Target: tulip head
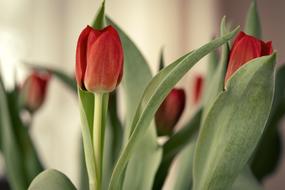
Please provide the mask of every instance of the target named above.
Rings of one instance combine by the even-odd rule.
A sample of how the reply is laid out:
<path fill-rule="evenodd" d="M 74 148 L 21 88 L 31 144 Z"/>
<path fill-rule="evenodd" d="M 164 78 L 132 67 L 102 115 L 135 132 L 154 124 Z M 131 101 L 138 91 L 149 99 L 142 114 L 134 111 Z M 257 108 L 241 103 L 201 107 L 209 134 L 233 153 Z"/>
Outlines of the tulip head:
<path fill-rule="evenodd" d="M 197 75 L 194 79 L 194 88 L 193 101 L 196 106 L 199 102 L 201 98 L 202 94 L 204 80 L 203 76 L 199 75 Z"/>
<path fill-rule="evenodd" d="M 265 42 L 254 37 L 246 34 L 244 32 L 240 32 L 234 41 L 234 42 L 231 49 L 229 59 L 227 70 L 225 78 L 225 84 L 227 81 L 232 75 L 235 71 L 239 69 L 242 65 L 255 58 L 257 58 L 263 56 L 272 54 L 273 50 L 271 41 L 267 42 Z"/>
<path fill-rule="evenodd" d="M 97 30 L 87 26 L 81 33 L 78 40 L 76 52 L 76 78 L 78 86 L 82 89 L 87 90 L 91 92 L 111 92 L 117 87 L 121 80 L 123 71 L 123 50 L 121 42 L 118 33 L 111 25 L 101 30 Z"/>
<path fill-rule="evenodd" d="M 32 113 L 39 109 L 43 103 L 45 99 L 48 85 L 51 75 L 48 73 L 43 73 L 33 72 L 32 74 L 27 77 L 23 84 L 21 88 L 21 105 L 26 109 Z"/>
<path fill-rule="evenodd" d="M 172 133 L 175 126 L 181 116 L 185 106 L 185 102 L 186 98 L 185 93 L 183 89 L 179 89 L 175 88 L 171 90 L 171 91 L 162 103 L 157 111 L 155 115 L 155 121 L 159 137 L 160 136 L 165 135 L 169 135 Z"/>

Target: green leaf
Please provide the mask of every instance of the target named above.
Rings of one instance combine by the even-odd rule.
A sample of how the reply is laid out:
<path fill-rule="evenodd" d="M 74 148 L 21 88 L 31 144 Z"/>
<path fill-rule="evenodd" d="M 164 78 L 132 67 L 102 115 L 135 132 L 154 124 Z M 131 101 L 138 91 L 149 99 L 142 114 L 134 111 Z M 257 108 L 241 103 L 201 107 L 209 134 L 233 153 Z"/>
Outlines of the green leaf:
<path fill-rule="evenodd" d="M 154 183 L 153 188 L 153 190 L 160 189 L 162 189 L 163 186 L 173 161 L 180 152 L 182 150 L 187 147 L 190 142 L 194 140 L 193 139 L 199 128 L 201 117 L 202 111 L 201 109 L 196 112 L 196 113 L 187 125 L 177 132 L 172 136 L 170 138 L 163 146 L 163 156 L 162 161 L 156 174 Z"/>
<path fill-rule="evenodd" d="M 130 158 L 136 150 L 135 146 L 143 136 L 146 132 L 153 118 L 155 113 L 159 106 L 173 87 L 192 67 L 196 63 L 202 58 L 210 52 L 221 45 L 225 43 L 229 40 L 237 33 L 237 29 L 224 36 L 215 40 L 188 54 L 187 54 L 159 72 L 151 81 L 148 86 L 145 90 L 139 106 L 137 110 L 134 118 L 132 124 L 130 136 L 127 144 L 123 150 L 121 154 L 113 172 L 109 188 L 109 190 L 114 190 L 120 188 L 120 177 L 123 173 L 128 162 Z"/>
<path fill-rule="evenodd" d="M 148 65 L 146 61 L 141 53 L 135 45 L 124 32 L 109 19 L 108 18 L 108 23 L 112 25 L 116 28 L 119 33 L 123 45 L 124 53 L 124 73 L 122 83 L 127 110 L 126 109 L 127 114 L 125 132 L 124 136 L 126 143 L 129 136 L 130 131 L 131 121 L 136 110 L 143 93 L 143 91 L 152 77 L 151 72 Z M 144 136 L 140 141 L 145 143 L 138 144 L 136 150 L 133 155 L 130 159 L 130 163 L 126 169 L 126 175 L 122 175 L 118 182 L 125 187 L 123 189 L 138 189 L 143 188 L 143 190 L 150 189 L 152 185 L 154 176 L 155 174 L 161 158 L 161 149 L 158 145 L 156 140 L 156 136 L 155 126 L 151 124 L 150 128 Z M 144 159 L 141 159 L 141 155 L 144 155 Z M 118 186 L 117 189 L 122 188 L 122 186 Z M 138 175 L 137 171 L 140 171 L 140 175 Z"/>
<path fill-rule="evenodd" d="M 231 189 L 232 190 L 263 190 L 263 189 L 256 179 L 255 179 L 250 170 L 249 167 L 246 167 L 242 173 L 238 176 L 233 185 Z"/>
<path fill-rule="evenodd" d="M 274 99 L 272 107 L 265 131 L 254 156 L 251 164 L 251 168 L 253 173 L 257 178 L 257 179 L 261 180 L 265 177 L 271 174 L 276 168 L 280 159 L 281 153 L 281 139 L 278 128 L 279 124 L 285 113 L 285 90 L 284 86 L 285 80 L 285 65 L 283 65 L 276 71 Z"/>
<path fill-rule="evenodd" d="M 0 117 L 1 135 L 3 154 L 5 162 L 5 166 L 7 171 L 8 179 L 12 189 L 17 190 L 23 190 L 27 189 L 28 185 L 27 181 L 25 178 L 25 176 L 26 178 L 24 165 L 22 159 L 22 154 L 20 153 L 20 149 L 18 146 L 16 139 L 15 133 L 14 133 L 11 119 L 9 111 L 8 102 L 4 88 L 4 87 L 1 83 L 0 88 Z"/>
<path fill-rule="evenodd" d="M 228 62 L 229 52 L 229 44 L 225 43 L 222 47 L 221 57 L 218 66 L 210 80 L 209 84 L 206 86 L 206 90 L 204 94 L 203 95 L 203 105 L 205 106 L 204 110 L 203 117 L 204 118 L 209 108 L 219 93 L 223 91 L 224 87 L 224 80 L 226 72 Z M 226 23 L 226 17 L 223 17 L 220 28 L 220 36 L 223 36 L 226 32 L 227 34 Z"/>
<path fill-rule="evenodd" d="M 274 81 L 274 69 L 276 54 L 257 58 L 244 65 L 227 81 L 226 90 L 219 95 L 212 106 L 203 123 L 198 138 L 194 160 L 194 190 L 204 190 L 209 189 L 213 190 L 224 189 L 228 189 L 232 184 L 239 173 L 244 167 L 250 158 L 260 139 L 264 130 L 270 111 L 273 97 Z"/>
<path fill-rule="evenodd" d="M 165 49 L 161 48 L 160 56 L 159 65 L 158 71 L 162 70 L 165 66 L 164 54 L 164 50 Z"/>
<path fill-rule="evenodd" d="M 140 190 L 151 190 L 155 175 L 161 160 L 162 155 L 162 151 L 161 147 L 157 143 L 156 129 L 152 123 L 145 135 L 145 137 L 140 139 L 138 144 L 137 144 L 135 153 L 131 158 L 129 162 L 127 167 L 125 180 L 124 182 L 123 189 L 127 190 L 131 189 Z"/>
<path fill-rule="evenodd" d="M 107 18 L 107 23 L 115 27 L 118 32 L 119 32 L 120 38 L 122 42 L 124 53 L 124 73 L 122 81 L 122 85 L 124 89 L 125 94 L 126 106 L 127 116 L 126 121 L 126 125 L 124 137 L 126 142 L 130 134 L 130 126 L 136 110 L 144 90 L 151 79 L 152 75 L 149 67 L 145 59 L 134 43 L 131 40 L 114 22 Z"/>
<path fill-rule="evenodd" d="M 79 163 L 80 169 L 80 180 L 79 189 L 82 190 L 89 190 L 88 174 L 87 171 L 85 159 L 84 152 L 83 141 L 81 137 L 80 142 L 81 146 L 80 147 L 80 165 Z"/>
<path fill-rule="evenodd" d="M 86 91 L 84 91 L 78 88 L 78 93 L 80 105 L 81 126 L 83 141 L 85 160 L 87 166 L 87 171 L 89 179 L 89 184 L 95 185 L 97 177 L 96 178 L 95 170 L 96 172 L 95 165 L 95 158 L 93 146 L 92 141 L 93 122 L 94 108 L 94 96 L 93 94 Z"/>
<path fill-rule="evenodd" d="M 256 0 L 252 0 L 250 7 L 248 11 L 245 26 L 245 32 L 250 35 L 254 36 L 259 39 L 263 38 L 262 37 L 262 33 L 260 20 L 257 8 Z"/>
<path fill-rule="evenodd" d="M 67 177 L 62 173 L 58 171 L 53 169 L 49 169 L 41 173 L 33 180 L 28 189 L 29 190 L 76 190 L 75 186 L 72 183 L 68 177 Z"/>
<path fill-rule="evenodd" d="M 177 159 L 178 165 L 179 163 L 178 168 L 176 171 L 175 181 L 175 185 L 173 189 L 178 190 L 188 190 L 192 188 L 193 179 L 193 163 L 195 146 L 196 140 L 198 138 L 192 138 L 191 142 L 186 146 L 178 157 Z"/>
<path fill-rule="evenodd" d="M 19 147 L 22 159 L 23 165 L 24 163 L 25 176 L 22 176 L 26 178 L 28 184 L 32 181 L 34 177 L 40 173 L 42 170 L 43 172 L 43 167 L 41 163 L 31 138 L 29 134 L 29 126 L 24 125 L 20 117 L 20 112 L 19 105 L 18 100 L 19 102 L 19 92 L 17 89 L 10 92 L 9 92 L 7 97 L 9 108 L 10 115 L 12 124 L 18 147 Z"/>
<path fill-rule="evenodd" d="M 96 29 L 103 29 L 106 25 L 105 10 L 105 0 L 102 0 L 102 3 L 98 11 L 93 23 L 92 22 L 92 27 Z"/>
<path fill-rule="evenodd" d="M 76 83 L 75 78 L 70 76 L 63 72 L 56 69 L 49 68 L 44 66 L 35 65 L 34 63 L 26 63 L 27 66 L 33 69 L 40 71 L 48 72 L 52 74 L 52 75 L 56 77 L 68 87 L 74 92 L 76 93 L 77 91 L 77 87 Z"/>

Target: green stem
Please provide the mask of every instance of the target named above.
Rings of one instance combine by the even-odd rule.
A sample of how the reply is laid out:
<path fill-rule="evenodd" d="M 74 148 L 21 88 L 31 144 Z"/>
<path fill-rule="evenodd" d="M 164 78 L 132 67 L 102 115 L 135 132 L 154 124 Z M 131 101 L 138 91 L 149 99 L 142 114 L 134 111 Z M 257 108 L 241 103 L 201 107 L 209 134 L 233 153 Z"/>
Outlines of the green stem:
<path fill-rule="evenodd" d="M 102 122 L 103 110 L 103 93 L 95 93 L 95 102 L 94 113 L 93 132 L 93 144 L 95 156 L 95 165 L 97 170 L 96 173 L 97 179 L 96 190 L 101 190 L 102 176 L 102 167 L 103 163 L 102 162 L 103 154 L 103 150 L 104 136 L 101 135 L 104 134 L 104 131 L 103 131 L 105 127 L 103 126 L 104 122 L 103 120 Z"/>

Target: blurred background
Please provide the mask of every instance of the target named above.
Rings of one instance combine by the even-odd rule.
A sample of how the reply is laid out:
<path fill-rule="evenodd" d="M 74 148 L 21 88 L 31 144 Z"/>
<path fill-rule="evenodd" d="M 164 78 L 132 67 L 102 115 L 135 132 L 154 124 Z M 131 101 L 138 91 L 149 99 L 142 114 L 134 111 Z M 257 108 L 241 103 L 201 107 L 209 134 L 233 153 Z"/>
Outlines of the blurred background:
<path fill-rule="evenodd" d="M 0 61 L 6 88 L 11 88 L 15 82 L 15 67 L 17 76 L 16 80 L 21 81 L 28 73 L 22 63 L 27 61 L 61 70 L 71 75 L 74 71 L 75 57 L 75 49 L 78 35 L 84 27 L 92 21 L 100 2 L 95 0 L 0 0 Z M 187 52 L 209 41 L 213 36 L 217 35 L 221 18 L 226 15 L 233 25 L 243 25 L 250 0 L 245 0 L 137 0 L 106 0 L 106 12 L 133 40 L 142 52 L 155 74 L 157 69 L 161 49 L 163 46 L 166 64 L 170 63 Z M 77 103 L 77 97 L 62 84 L 56 80 L 52 80 L 44 107 L 37 114 L 33 124 L 32 135 L 44 164 L 49 168 L 56 168 L 70 177 L 76 185 L 79 181 L 79 166 L 80 128 L 79 111 Z M 274 48 L 278 51 L 278 65 L 285 61 L 285 29 L 283 25 L 285 1 L 279 0 L 257 0 L 262 25 L 264 40 L 272 40 Z M 264 181 L 266 189 L 282 190 L 285 186 L 285 159 L 283 155 L 279 169 Z M 205 74 L 206 70 L 205 60 L 203 60 L 185 77 L 179 82 L 178 86 L 183 86 L 188 92 L 187 96 L 191 98 L 190 90 L 192 85 L 192 77 L 198 74 Z M 186 119 L 192 111 L 191 106 L 187 106 L 187 112 L 183 115 Z M 281 124 L 279 132 L 285 134 L 285 128 Z"/>

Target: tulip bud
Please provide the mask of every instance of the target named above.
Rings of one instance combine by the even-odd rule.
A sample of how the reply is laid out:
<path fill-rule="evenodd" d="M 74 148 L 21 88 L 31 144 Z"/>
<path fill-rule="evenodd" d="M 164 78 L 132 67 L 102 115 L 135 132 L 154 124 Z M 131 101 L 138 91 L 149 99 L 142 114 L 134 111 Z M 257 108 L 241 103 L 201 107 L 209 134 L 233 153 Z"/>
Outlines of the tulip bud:
<path fill-rule="evenodd" d="M 162 103 L 157 111 L 155 115 L 155 120 L 158 133 L 159 136 L 166 135 L 170 135 L 172 132 L 176 124 L 181 116 L 185 106 L 185 102 L 186 98 L 185 93 L 183 89 L 172 89 L 171 91 Z"/>
<path fill-rule="evenodd" d="M 81 33 L 78 40 L 76 54 L 76 78 L 78 86 L 82 89 L 87 90 L 91 92 L 111 92 L 117 87 L 121 80 L 123 71 L 123 51 L 121 42 L 118 33 L 111 25 L 101 30 L 97 30 L 87 26 Z"/>
<path fill-rule="evenodd" d="M 200 101 L 202 93 L 203 87 L 204 78 L 200 75 L 199 75 L 195 77 L 194 80 L 194 89 L 193 100 L 194 104 L 198 104 L 199 100 Z"/>
<path fill-rule="evenodd" d="M 225 79 L 225 83 L 232 75 L 235 71 L 239 69 L 242 65 L 255 58 L 257 58 L 263 56 L 272 54 L 273 50 L 271 41 L 265 43 L 265 42 L 254 37 L 246 34 L 244 32 L 240 32 L 236 38 L 232 46 L 230 53 L 228 65 L 226 74 Z"/>
<path fill-rule="evenodd" d="M 43 103 L 45 99 L 48 83 L 50 79 L 50 74 L 33 72 L 30 76 L 28 76 L 26 80 L 25 80 L 21 89 L 21 103 L 23 107 L 32 113 L 40 108 L 40 107 Z"/>

